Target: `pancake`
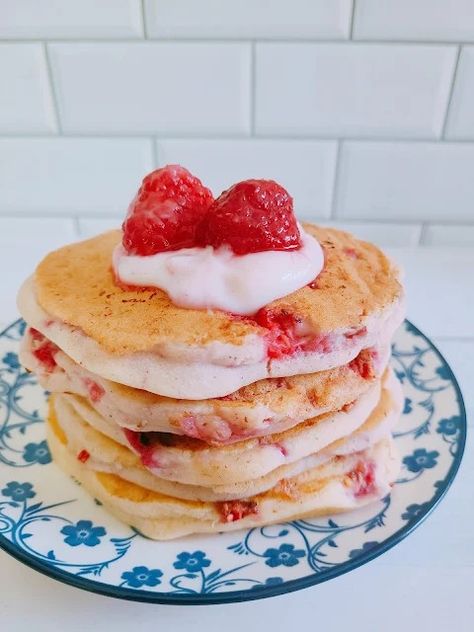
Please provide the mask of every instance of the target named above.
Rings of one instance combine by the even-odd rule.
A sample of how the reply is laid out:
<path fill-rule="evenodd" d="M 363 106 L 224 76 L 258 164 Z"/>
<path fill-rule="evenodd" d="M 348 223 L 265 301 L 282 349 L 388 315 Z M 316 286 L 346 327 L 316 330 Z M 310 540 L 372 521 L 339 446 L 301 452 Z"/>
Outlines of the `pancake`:
<path fill-rule="evenodd" d="M 389 492 L 399 469 L 399 461 L 391 439 L 385 438 L 367 450 L 331 461 L 278 484 L 267 492 L 242 500 L 215 503 L 180 499 L 141 487 L 114 474 L 92 470 L 78 460 L 74 454 L 68 450 L 64 436 L 54 423 L 47 425 L 49 447 L 57 464 L 81 483 L 84 489 L 101 501 L 108 510 L 122 521 L 136 528 L 147 537 L 163 540 L 179 537 L 193 533 L 212 533 L 235 530 L 295 519 L 349 510 L 364 506 L 384 496 Z"/>
<path fill-rule="evenodd" d="M 193 437 L 214 445 L 224 445 L 250 437 L 261 436 L 283 431 L 301 422 L 329 412 L 339 410 L 362 396 L 380 377 L 388 361 L 389 349 L 364 350 L 349 364 L 323 372 L 282 378 L 269 378 L 245 387 L 223 399 L 197 400 L 178 400 L 161 396 L 115 383 L 101 377 L 80 366 L 55 346 L 54 351 L 55 366 L 45 366 L 34 354 L 38 334 L 27 330 L 20 351 L 20 360 L 25 367 L 36 374 L 41 385 L 50 392 L 71 393 L 87 398 L 93 409 L 119 426 L 138 432 L 164 432 Z"/>
<path fill-rule="evenodd" d="M 380 384 L 376 384 L 348 410 L 331 413 L 304 422 L 285 432 L 267 436 L 263 439 L 251 439 L 221 447 L 210 447 L 198 440 L 161 433 L 125 433 L 129 447 L 139 455 L 145 467 L 159 477 L 186 484 L 206 486 L 229 485 L 259 478 L 284 465 L 290 464 L 322 450 L 333 442 L 349 435 L 364 424 L 372 415 L 378 424 L 385 419 L 398 419 L 401 411 L 401 399 L 398 382 L 392 378 L 381 393 Z M 80 417 L 90 425 L 116 441 L 122 442 L 123 434 L 117 425 L 101 416 L 82 399 L 72 395 L 58 396 L 58 402 L 66 399 Z"/>
<path fill-rule="evenodd" d="M 19 293 L 18 306 L 25 320 L 57 345 L 79 364 L 109 380 L 169 397 L 185 399 L 205 399 L 224 396 L 261 379 L 317 372 L 344 365 L 358 355 L 361 350 L 389 340 L 403 316 L 403 294 L 397 271 L 380 250 L 341 231 L 305 225 L 305 229 L 319 239 L 325 253 L 325 267 L 314 283 L 270 304 L 254 318 L 237 317 L 221 311 L 183 309 L 172 304 L 164 292 L 157 289 L 122 289 L 115 284 L 111 269 L 112 250 L 120 239 L 120 231 L 113 231 L 53 252 L 40 263 L 33 278 L 26 282 Z"/>
<path fill-rule="evenodd" d="M 55 395 L 51 411 L 71 450 L 75 455 L 87 453 L 87 463 L 95 469 L 114 473 L 148 488 L 188 499 L 213 500 L 241 498 L 269 489 L 281 479 L 298 474 L 335 457 L 359 451 L 362 445 L 365 449 L 390 432 L 399 418 L 401 406 L 394 382 L 391 392 L 387 389 L 371 414 L 361 420 L 358 426 L 344 424 L 344 420 L 327 419 L 310 429 L 304 428 L 299 435 L 287 437 L 285 445 L 289 447 L 286 457 L 275 461 L 270 460 L 273 453 L 282 454 L 272 446 L 262 446 L 256 445 L 244 447 L 236 454 L 214 454 L 216 448 L 195 453 L 188 449 L 174 450 L 175 468 L 167 470 L 163 468 L 150 468 L 148 463 L 143 464 L 139 455 L 131 451 L 130 446 L 123 433 L 115 426 L 99 416 L 81 399 L 70 395 Z M 232 448 L 239 448 L 239 444 L 234 444 Z"/>

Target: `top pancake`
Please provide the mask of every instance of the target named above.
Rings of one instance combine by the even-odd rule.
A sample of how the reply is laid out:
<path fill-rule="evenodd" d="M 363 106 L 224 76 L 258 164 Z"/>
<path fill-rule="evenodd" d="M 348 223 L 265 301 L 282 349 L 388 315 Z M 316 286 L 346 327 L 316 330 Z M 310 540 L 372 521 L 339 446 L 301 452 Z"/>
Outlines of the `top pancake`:
<path fill-rule="evenodd" d="M 249 335 L 263 336 L 267 331 L 250 319 L 239 318 L 222 311 L 185 309 L 175 306 L 164 292 L 158 289 L 123 289 L 115 284 L 111 265 L 113 249 L 121 238 L 121 231 L 111 231 L 91 239 L 64 247 L 49 254 L 37 267 L 35 278 L 36 297 L 39 304 L 51 317 L 81 330 L 110 354 L 121 355 L 150 350 L 157 346 L 170 342 L 187 346 L 206 346 L 213 342 L 241 346 Z M 373 245 L 359 240 L 346 232 L 305 224 L 304 229 L 318 239 L 324 251 L 325 265 L 313 289 L 307 286 L 270 304 L 268 308 L 283 309 L 308 323 L 314 330 L 324 334 L 337 330 L 358 327 L 372 314 L 390 306 L 401 298 L 402 291 L 397 272 L 382 252 Z"/>

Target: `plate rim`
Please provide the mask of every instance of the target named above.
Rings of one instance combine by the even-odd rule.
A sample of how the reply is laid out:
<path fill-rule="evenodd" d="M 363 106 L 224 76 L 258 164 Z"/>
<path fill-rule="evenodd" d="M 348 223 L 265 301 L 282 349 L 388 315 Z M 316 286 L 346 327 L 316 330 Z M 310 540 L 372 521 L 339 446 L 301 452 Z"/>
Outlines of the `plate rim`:
<path fill-rule="evenodd" d="M 459 384 L 449 364 L 432 340 L 409 320 L 405 318 L 403 325 L 407 323 L 412 330 L 427 342 L 448 369 L 449 379 L 454 387 L 461 417 L 461 434 L 459 442 L 459 449 L 446 475 L 444 485 L 439 487 L 427 507 L 384 541 L 353 559 L 350 559 L 323 573 L 314 573 L 273 586 L 267 586 L 254 590 L 243 590 L 220 593 L 200 593 L 195 596 L 154 592 L 146 590 L 139 590 L 106 584 L 95 580 L 74 575 L 46 563 L 14 546 L 6 537 L 0 534 L 0 548 L 17 560 L 36 571 L 60 582 L 92 593 L 123 600 L 168 605 L 212 605 L 228 603 L 238 603 L 268 598 L 308 588 L 341 576 L 377 558 L 398 544 L 420 526 L 438 505 L 454 481 L 462 461 L 466 443 L 467 429 L 467 420 L 465 404 Z M 0 338 L 23 319 L 19 318 L 0 331 Z"/>

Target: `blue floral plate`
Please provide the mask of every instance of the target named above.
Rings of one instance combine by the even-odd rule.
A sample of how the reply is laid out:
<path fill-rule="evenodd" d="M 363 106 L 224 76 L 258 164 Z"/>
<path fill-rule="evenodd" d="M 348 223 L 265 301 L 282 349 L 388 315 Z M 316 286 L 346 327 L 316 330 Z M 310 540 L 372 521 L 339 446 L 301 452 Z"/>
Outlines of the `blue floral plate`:
<path fill-rule="evenodd" d="M 25 324 L 18 320 L 0 334 L 0 546 L 14 557 L 42 573 L 77 587 L 113 597 L 157 603 L 198 604 L 233 602 L 268 597 L 311 586 L 350 571 L 383 553 L 396 544 L 421 523 L 446 492 L 458 469 L 465 444 L 466 420 L 461 393 L 449 366 L 429 340 L 407 320 L 394 338 L 392 365 L 404 386 L 405 399 L 404 414 L 395 436 L 402 458 L 402 471 L 392 493 L 375 505 L 352 513 L 210 536 L 195 536 L 162 543 L 149 540 L 109 515 L 97 500 L 90 497 L 52 463 L 44 433 L 43 417 L 47 395 L 18 363 L 17 348 Z"/>

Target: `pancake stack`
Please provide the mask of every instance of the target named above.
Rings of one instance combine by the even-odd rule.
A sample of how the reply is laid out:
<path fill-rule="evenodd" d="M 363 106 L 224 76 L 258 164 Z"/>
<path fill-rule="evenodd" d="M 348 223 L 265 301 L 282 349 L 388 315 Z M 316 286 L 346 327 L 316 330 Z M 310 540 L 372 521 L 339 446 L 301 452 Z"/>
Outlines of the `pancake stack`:
<path fill-rule="evenodd" d="M 21 361 L 51 394 L 47 427 L 49 447 L 57 464 L 74 477 L 120 519 L 153 539 L 168 539 L 194 533 L 227 531 L 362 507 L 388 494 L 400 466 L 390 433 L 401 412 L 402 390 L 388 367 L 391 337 L 403 318 L 403 291 L 395 268 L 379 249 L 342 231 L 305 224 L 303 229 L 320 241 L 326 264 L 313 283 L 264 307 L 250 318 L 219 311 L 178 308 L 160 289 L 127 287 L 117 283 L 111 265 L 113 250 L 122 237 L 118 230 L 51 252 L 19 291 L 18 307 L 28 325 L 22 345 Z"/>

